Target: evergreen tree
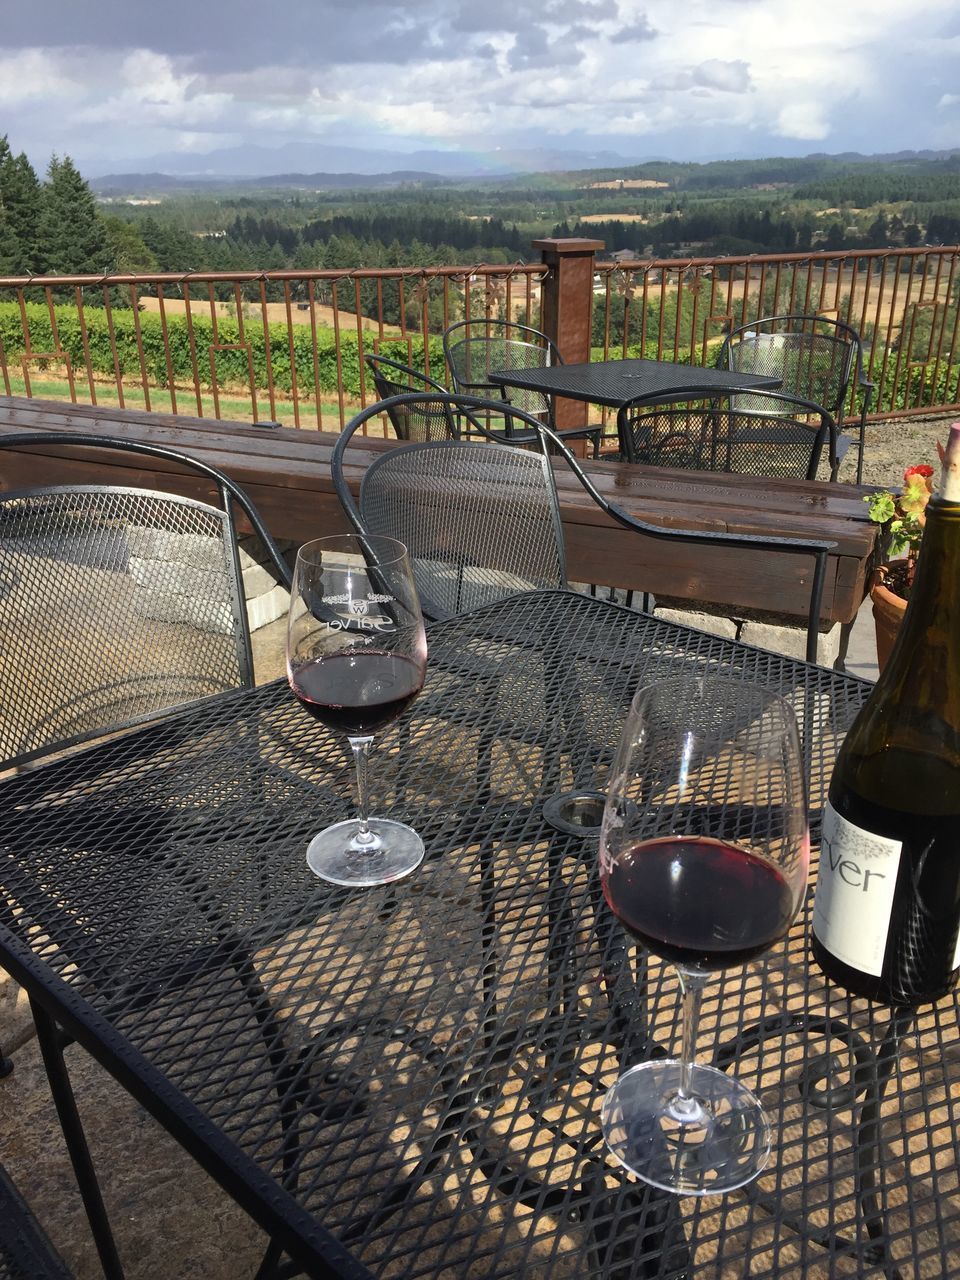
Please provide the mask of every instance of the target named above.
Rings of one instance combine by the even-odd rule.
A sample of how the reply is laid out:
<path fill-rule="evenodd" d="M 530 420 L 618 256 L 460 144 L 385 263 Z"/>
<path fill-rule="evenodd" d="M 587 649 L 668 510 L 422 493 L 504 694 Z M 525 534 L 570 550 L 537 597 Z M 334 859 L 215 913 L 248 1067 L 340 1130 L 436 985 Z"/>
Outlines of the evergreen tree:
<path fill-rule="evenodd" d="M 163 272 L 196 270 L 200 268 L 203 251 L 200 241 L 188 234 L 178 222 L 166 221 L 161 223 L 151 214 L 142 219 L 139 225 L 140 234 L 145 244 L 155 257 L 158 269 Z"/>
<path fill-rule="evenodd" d="M 13 156 L 6 135 L 0 139 L 0 274 L 41 274 L 45 267 L 44 256 L 41 251 L 40 216 L 42 199 L 40 183 L 26 155 Z"/>
<path fill-rule="evenodd" d="M 147 247 L 136 227 L 128 220 L 114 215 L 103 218 L 110 254 L 110 270 L 119 273 L 151 273 L 157 269 L 157 261 L 153 252 Z"/>
<path fill-rule="evenodd" d="M 68 156 L 60 159 L 55 154 L 51 159 L 47 174 L 48 180 L 44 187 L 40 223 L 40 236 L 46 255 L 46 270 L 52 274 L 96 274 L 108 270 L 112 264 L 112 254 L 106 230 L 89 187 Z"/>

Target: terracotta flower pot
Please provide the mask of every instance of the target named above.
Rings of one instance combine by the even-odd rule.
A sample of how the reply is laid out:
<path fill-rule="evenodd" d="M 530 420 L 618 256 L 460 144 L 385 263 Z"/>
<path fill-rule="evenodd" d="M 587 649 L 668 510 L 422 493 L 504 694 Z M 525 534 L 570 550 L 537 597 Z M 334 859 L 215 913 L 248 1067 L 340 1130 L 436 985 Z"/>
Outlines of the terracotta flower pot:
<path fill-rule="evenodd" d="M 870 591 L 876 632 L 878 663 L 879 671 L 883 671 L 892 649 L 907 606 L 906 599 L 890 590 L 885 583 L 885 571 L 883 567 L 876 572 Z"/>

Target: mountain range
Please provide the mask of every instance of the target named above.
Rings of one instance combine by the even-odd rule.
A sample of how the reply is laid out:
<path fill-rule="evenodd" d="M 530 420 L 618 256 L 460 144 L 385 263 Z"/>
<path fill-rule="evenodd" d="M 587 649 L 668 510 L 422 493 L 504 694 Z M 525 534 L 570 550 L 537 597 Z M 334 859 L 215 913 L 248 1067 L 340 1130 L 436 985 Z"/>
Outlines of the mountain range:
<path fill-rule="evenodd" d="M 169 177 L 190 183 L 228 180 L 233 184 L 253 179 L 261 186 L 266 178 L 280 185 L 313 185 L 314 177 L 378 177 L 400 173 L 411 176 L 400 179 L 435 178 L 463 179 L 586 168 L 613 167 L 633 162 L 614 152 L 546 149 L 465 151 L 429 150 L 402 152 L 324 144 L 289 144 L 275 148 L 248 146 L 220 149 L 188 157 L 181 153 L 159 154 L 144 158 L 138 174 L 106 174 L 93 179 L 92 184 L 99 192 L 133 176 Z"/>

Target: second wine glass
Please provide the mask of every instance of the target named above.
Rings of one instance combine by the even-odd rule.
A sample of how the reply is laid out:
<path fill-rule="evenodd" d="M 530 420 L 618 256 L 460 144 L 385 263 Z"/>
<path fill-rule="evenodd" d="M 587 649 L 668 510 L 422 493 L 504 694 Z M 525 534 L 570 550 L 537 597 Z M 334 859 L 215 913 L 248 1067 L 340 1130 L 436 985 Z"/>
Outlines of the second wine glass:
<path fill-rule="evenodd" d="M 666 1190 L 701 1196 L 730 1190 L 752 1180 L 768 1160 L 770 1145 L 769 1124 L 757 1097 L 734 1077 L 694 1061 L 701 991 L 711 972 L 752 960 L 784 936 L 796 914 L 807 883 L 809 852 L 806 794 L 796 718 L 785 700 L 754 685 L 712 677 L 666 679 L 635 694 L 622 736 L 607 795 L 600 841 L 600 880 L 607 903 L 626 929 L 650 951 L 677 967 L 683 993 L 683 1041 L 680 1059 L 654 1058 L 628 1070 L 605 1095 L 601 1120 L 606 1142 L 617 1159 L 640 1178 Z"/>
<path fill-rule="evenodd" d="M 390 538 L 371 535 L 337 535 L 308 542 L 298 552 L 292 587 L 287 640 L 287 675 L 293 693 L 314 717 L 348 737 L 355 761 L 358 816 L 323 830 L 308 844 L 307 863 L 317 876 L 343 886 L 371 886 L 395 881 L 417 867 L 425 854 L 422 840 L 412 828 L 390 819 L 368 817 L 367 760 L 375 731 L 387 725 L 413 701 L 424 683 L 427 647 L 421 611 L 407 552 L 402 543 Z"/>

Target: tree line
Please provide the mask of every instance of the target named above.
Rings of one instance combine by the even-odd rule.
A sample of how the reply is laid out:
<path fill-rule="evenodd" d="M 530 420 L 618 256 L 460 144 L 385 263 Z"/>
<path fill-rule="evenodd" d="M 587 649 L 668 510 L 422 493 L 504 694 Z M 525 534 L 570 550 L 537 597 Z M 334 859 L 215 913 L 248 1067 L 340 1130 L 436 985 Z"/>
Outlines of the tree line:
<path fill-rule="evenodd" d="M 41 181 L 25 153 L 14 155 L 6 135 L 0 137 L 0 275 L 74 275 L 157 270 L 157 261 L 130 220 L 101 213 L 91 189 L 69 156 L 52 156 L 46 171 L 45 181 Z"/>

